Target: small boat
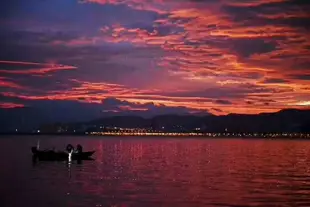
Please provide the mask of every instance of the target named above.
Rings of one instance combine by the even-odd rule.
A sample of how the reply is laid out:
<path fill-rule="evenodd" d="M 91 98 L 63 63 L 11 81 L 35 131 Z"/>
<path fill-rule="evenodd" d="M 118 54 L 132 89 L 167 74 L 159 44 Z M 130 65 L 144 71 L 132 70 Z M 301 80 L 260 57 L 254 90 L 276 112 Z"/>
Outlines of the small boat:
<path fill-rule="evenodd" d="M 94 151 L 87 151 L 83 152 L 82 149 L 81 145 L 79 145 L 77 146 L 77 150 L 74 150 L 73 146 L 71 144 L 67 145 L 66 151 L 45 150 L 39 150 L 39 147 L 32 147 L 31 150 L 33 154 L 33 159 L 37 159 L 40 161 L 62 161 L 69 160 L 67 161 L 76 160 L 92 160 L 94 159 L 90 157 L 96 152 Z"/>

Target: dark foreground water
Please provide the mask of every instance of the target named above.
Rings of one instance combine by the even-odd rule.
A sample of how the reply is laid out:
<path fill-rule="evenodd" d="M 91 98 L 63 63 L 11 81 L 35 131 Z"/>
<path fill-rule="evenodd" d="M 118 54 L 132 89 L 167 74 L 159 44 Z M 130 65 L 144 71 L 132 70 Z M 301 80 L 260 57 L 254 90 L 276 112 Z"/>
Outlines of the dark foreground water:
<path fill-rule="evenodd" d="M 128 206 L 146 207 L 165 206 L 169 207 L 190 206 L 303 206 L 310 206 L 310 142 L 282 140 L 270 141 L 266 140 L 210 139 L 127 138 L 73 137 L 29 137 L 0 137 L 0 206 L 36 206 L 40 207 L 81 206 L 123 207 Z M 73 162 L 70 166 L 64 162 L 41 162 L 33 165 L 31 157 L 30 147 L 36 144 L 37 138 L 41 139 L 41 147 L 49 147 L 64 148 L 67 143 L 82 144 L 85 150 L 96 150 L 95 161 L 84 161 L 81 165 Z"/>

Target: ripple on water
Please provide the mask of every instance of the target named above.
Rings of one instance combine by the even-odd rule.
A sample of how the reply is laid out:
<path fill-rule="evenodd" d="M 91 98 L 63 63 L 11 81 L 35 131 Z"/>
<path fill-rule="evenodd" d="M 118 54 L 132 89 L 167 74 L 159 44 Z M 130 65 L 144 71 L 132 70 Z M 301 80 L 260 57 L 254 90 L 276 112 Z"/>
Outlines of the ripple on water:
<path fill-rule="evenodd" d="M 296 141 L 239 140 L 189 139 L 180 140 L 119 138 L 103 139 L 88 137 L 75 137 L 62 139 L 57 137 L 47 139 L 45 143 L 52 144 L 57 147 L 64 146 L 68 143 L 81 143 L 85 149 L 96 150 L 96 159 L 78 164 L 74 162 L 69 165 L 65 162 L 41 162 L 32 167 L 30 160 L 29 147 L 37 141 L 33 138 L 23 139 L 1 139 L 0 144 L 9 151 L 15 152 L 6 160 L 0 160 L 0 164 L 2 169 L 0 178 L 5 187 L 2 191 L 6 206 L 18 206 L 35 203 L 39 206 L 133 206 L 141 207 L 169 206 L 309 206 L 310 202 L 310 153 L 310 142 Z"/>

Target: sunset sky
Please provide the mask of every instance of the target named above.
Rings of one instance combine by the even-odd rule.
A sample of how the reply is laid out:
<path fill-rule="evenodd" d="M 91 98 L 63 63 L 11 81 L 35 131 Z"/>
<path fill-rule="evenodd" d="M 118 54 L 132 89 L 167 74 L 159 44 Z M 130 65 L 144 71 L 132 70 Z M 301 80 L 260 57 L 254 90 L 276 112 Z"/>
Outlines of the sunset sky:
<path fill-rule="evenodd" d="M 103 112 L 132 111 L 158 111 L 176 112 L 180 111 L 197 112 L 208 112 L 214 114 L 271 112 L 286 108 L 310 108 L 310 1 L 302 0 L 12 0 L 0 2 L 0 108 L 32 107 L 62 105 L 78 104 L 82 111 L 94 106 L 100 108 Z"/>

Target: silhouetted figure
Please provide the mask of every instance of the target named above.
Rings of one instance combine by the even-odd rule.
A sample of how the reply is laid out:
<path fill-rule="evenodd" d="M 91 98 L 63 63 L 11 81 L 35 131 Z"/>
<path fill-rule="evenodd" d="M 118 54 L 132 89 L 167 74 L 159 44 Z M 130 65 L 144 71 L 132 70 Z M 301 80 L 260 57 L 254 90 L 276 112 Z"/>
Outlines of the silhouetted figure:
<path fill-rule="evenodd" d="M 83 149 L 81 145 L 79 143 L 77 146 L 77 153 L 82 153 L 83 151 Z"/>
<path fill-rule="evenodd" d="M 70 153 L 73 149 L 74 151 L 74 149 L 73 145 L 69 144 L 68 144 L 66 148 L 67 152 Z"/>
<path fill-rule="evenodd" d="M 71 162 L 72 161 L 72 157 L 73 149 L 68 153 L 68 161 Z"/>
<path fill-rule="evenodd" d="M 37 147 L 31 147 L 31 150 L 33 154 L 37 153 L 38 151 Z"/>

